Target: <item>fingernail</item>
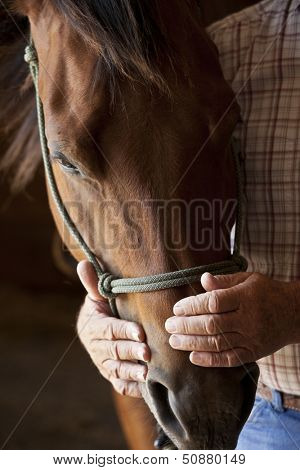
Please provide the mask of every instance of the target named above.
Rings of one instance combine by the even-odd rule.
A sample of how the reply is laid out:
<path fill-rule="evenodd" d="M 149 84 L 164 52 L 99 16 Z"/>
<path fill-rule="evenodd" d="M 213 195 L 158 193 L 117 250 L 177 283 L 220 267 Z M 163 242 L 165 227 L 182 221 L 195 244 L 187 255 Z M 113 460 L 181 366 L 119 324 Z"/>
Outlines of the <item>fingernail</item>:
<path fill-rule="evenodd" d="M 174 336 L 171 336 L 169 341 L 172 347 L 179 347 L 181 343 L 180 337 L 172 335 Z"/>
<path fill-rule="evenodd" d="M 149 360 L 149 355 L 147 350 L 146 349 L 142 349 L 141 351 L 140 349 L 139 355 L 139 359 L 145 362 L 148 362 Z"/>
<path fill-rule="evenodd" d="M 190 355 L 189 357 L 191 362 L 194 364 L 198 365 L 202 365 L 203 361 L 203 356 L 199 353 L 193 351 Z"/>
<path fill-rule="evenodd" d="M 165 325 L 166 329 L 169 333 L 173 333 L 176 332 L 176 321 L 173 321 L 175 320 L 171 318 L 171 319 L 166 320 Z"/>

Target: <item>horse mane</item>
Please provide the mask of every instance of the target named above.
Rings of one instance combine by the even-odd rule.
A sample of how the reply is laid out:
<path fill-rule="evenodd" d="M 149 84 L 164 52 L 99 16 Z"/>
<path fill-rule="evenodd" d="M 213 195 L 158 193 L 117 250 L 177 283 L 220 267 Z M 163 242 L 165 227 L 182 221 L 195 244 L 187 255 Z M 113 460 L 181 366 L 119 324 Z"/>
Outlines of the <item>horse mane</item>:
<path fill-rule="evenodd" d="M 32 82 L 28 78 L 28 67 L 23 58 L 29 26 L 26 18 L 8 13 L 6 6 L 1 6 L 0 11 L 0 153 L 0 173 L 8 179 L 12 191 L 16 192 L 24 188 L 34 175 L 40 160 L 40 149 L 38 138 L 34 97 Z"/>
<path fill-rule="evenodd" d="M 164 92 L 168 91 L 168 87 L 159 71 L 161 62 L 169 60 L 172 66 L 172 48 L 167 39 L 160 13 L 160 0 L 52 0 L 52 4 L 86 42 L 92 48 L 98 53 L 101 66 L 94 72 L 103 74 L 103 69 L 112 94 L 117 87 L 119 81 L 122 77 L 157 88 Z M 27 19 L 16 13 L 21 3 L 19 0 L 6 0 L 0 7 L 0 149 L 1 153 L 0 172 L 12 175 L 11 186 L 14 191 L 22 189 L 32 178 L 39 163 L 40 159 L 33 88 L 32 82 L 28 76 L 28 68 L 23 60 L 24 50 L 29 33 L 29 24 Z M 13 8 L 8 12 L 8 5 Z M 186 4 L 191 0 L 185 0 Z"/>
<path fill-rule="evenodd" d="M 109 77 L 110 82 L 117 83 L 117 78 L 124 76 L 128 79 L 136 81 L 137 80 L 166 90 L 167 86 L 159 70 L 159 61 L 170 60 L 173 53 L 164 29 L 164 24 L 160 16 L 161 0 L 53 0 L 53 3 L 60 14 L 65 16 L 67 20 L 86 42 L 99 56 L 101 63 Z"/>

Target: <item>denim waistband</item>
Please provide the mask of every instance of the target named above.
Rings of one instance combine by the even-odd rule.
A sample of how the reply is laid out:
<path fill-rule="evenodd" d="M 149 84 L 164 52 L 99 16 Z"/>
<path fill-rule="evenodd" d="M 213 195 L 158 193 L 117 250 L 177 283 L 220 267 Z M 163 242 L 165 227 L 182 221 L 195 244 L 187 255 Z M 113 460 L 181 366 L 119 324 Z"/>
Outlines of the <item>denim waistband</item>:
<path fill-rule="evenodd" d="M 272 390 L 272 398 L 271 403 L 273 407 L 276 411 L 281 412 L 285 411 L 283 404 L 282 394 L 280 391 L 273 389 Z"/>

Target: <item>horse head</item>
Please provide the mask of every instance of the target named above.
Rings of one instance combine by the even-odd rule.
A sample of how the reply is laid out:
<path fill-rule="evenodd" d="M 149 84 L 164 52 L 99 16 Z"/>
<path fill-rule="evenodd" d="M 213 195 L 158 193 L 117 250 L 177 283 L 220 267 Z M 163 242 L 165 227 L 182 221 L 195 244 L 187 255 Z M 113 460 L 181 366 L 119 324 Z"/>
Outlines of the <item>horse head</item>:
<path fill-rule="evenodd" d="M 231 90 L 225 81 L 218 60 L 218 53 L 205 31 L 198 14 L 196 2 L 192 0 L 152 0 L 96 1 L 74 0 L 43 2 L 26 0 L 19 3 L 19 10 L 30 19 L 30 27 L 39 62 L 39 93 L 44 109 L 47 139 L 56 180 L 62 198 L 78 230 L 101 264 L 116 277 L 136 277 L 163 273 L 224 260 L 230 256 L 230 232 L 235 219 L 231 206 L 237 198 L 236 174 L 230 142 L 233 130 L 239 118 L 239 109 Z M 199 283 L 155 292 L 120 295 L 115 302 L 121 318 L 138 321 L 143 325 L 152 354 L 147 381 L 142 387 L 143 397 L 159 423 L 178 449 L 234 448 L 240 431 L 252 407 L 258 374 L 256 365 L 225 369 L 197 367 L 191 364 L 187 353 L 171 349 L 164 324 L 171 315 L 174 304 L 182 298 L 202 291 Z M 70 250 L 78 260 L 84 258 L 81 249 L 70 239 L 50 195 L 50 204 L 59 230 Z"/>

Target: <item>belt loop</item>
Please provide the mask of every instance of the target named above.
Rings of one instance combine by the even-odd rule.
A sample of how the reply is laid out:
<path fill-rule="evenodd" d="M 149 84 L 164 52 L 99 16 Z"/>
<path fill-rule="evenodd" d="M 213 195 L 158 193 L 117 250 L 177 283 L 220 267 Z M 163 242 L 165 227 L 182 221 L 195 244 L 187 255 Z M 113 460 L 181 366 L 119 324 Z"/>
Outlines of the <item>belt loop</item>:
<path fill-rule="evenodd" d="M 271 403 L 275 410 L 279 412 L 284 412 L 283 402 L 282 398 L 282 394 L 278 390 L 272 389 L 272 399 Z"/>

